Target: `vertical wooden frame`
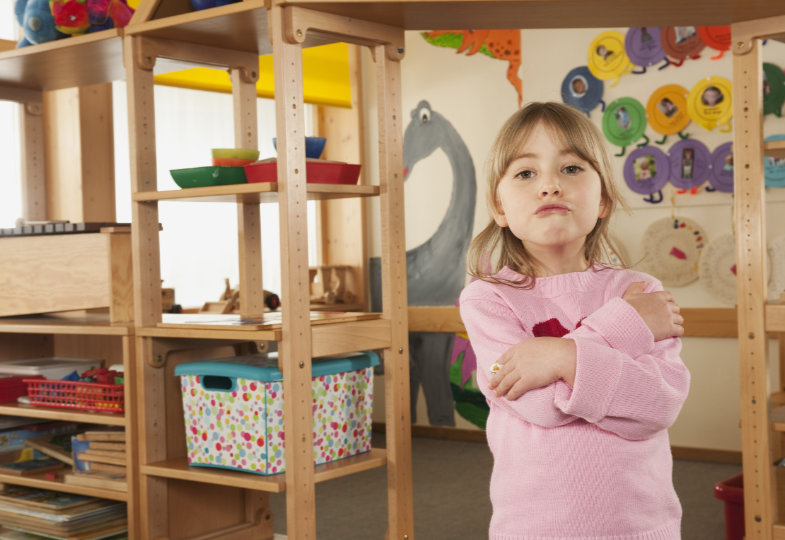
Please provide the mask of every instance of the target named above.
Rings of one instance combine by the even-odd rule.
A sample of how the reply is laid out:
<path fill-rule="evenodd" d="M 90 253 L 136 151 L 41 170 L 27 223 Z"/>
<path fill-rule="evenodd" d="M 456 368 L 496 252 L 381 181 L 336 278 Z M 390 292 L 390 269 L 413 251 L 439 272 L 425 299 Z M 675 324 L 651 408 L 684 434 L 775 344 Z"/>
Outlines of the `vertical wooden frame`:
<path fill-rule="evenodd" d="M 285 7 L 273 6 L 269 12 L 273 47 L 276 103 L 276 127 L 278 146 L 278 188 L 280 215 L 281 263 L 283 303 L 282 340 L 279 345 L 279 365 L 283 373 L 285 437 L 287 520 L 287 537 L 291 540 L 316 539 L 315 486 L 313 455 L 313 423 L 311 383 L 312 336 L 311 332 L 307 234 L 307 201 L 304 139 L 305 131 L 301 46 L 287 41 L 284 30 Z"/>
<path fill-rule="evenodd" d="M 154 59 L 143 57 L 142 38 L 127 35 L 124 39 L 123 55 L 126 72 L 129 130 L 130 162 L 130 176 L 132 193 L 157 190 L 157 182 L 153 68 Z M 132 206 L 132 236 L 134 288 L 135 292 L 134 319 L 139 326 L 155 326 L 161 319 L 161 290 L 159 218 L 157 201 L 141 202 L 133 201 Z"/>
<path fill-rule="evenodd" d="M 261 317 L 264 313 L 264 300 L 262 280 L 262 266 L 260 216 L 259 204 L 249 204 L 237 202 L 238 226 L 238 241 L 240 296 L 240 310 L 243 317 Z M 258 139 L 256 97 L 256 80 L 258 76 L 258 70 L 255 66 L 252 71 L 248 68 L 230 70 L 232 86 L 235 139 L 235 146 L 242 148 L 258 148 Z"/>
<path fill-rule="evenodd" d="M 388 475 L 388 539 L 413 539 L 413 505 L 411 461 L 411 425 L 409 371 L 406 259 L 404 217 L 403 155 L 401 99 L 400 62 L 398 58 L 391 59 L 389 46 L 379 45 L 374 48 L 377 78 L 379 141 L 379 163 L 380 185 L 382 298 L 384 317 L 391 321 L 391 347 L 383 352 L 385 374 L 387 467 Z"/>
<path fill-rule="evenodd" d="M 738 324 L 743 471 L 745 482 L 744 498 L 746 533 L 748 539 L 771 539 L 776 518 L 771 445 L 772 438 L 769 410 L 767 375 L 767 336 L 765 331 L 766 267 L 765 202 L 763 160 L 762 60 L 760 39 L 745 34 L 738 25 L 732 26 L 734 48 L 733 63 L 734 95 L 734 190 L 735 196 Z"/>
<path fill-rule="evenodd" d="M 20 111 L 20 141 L 22 189 L 22 218 L 29 221 L 47 220 L 45 161 L 45 154 L 43 108 L 43 101 L 22 102 L 19 107 Z"/>

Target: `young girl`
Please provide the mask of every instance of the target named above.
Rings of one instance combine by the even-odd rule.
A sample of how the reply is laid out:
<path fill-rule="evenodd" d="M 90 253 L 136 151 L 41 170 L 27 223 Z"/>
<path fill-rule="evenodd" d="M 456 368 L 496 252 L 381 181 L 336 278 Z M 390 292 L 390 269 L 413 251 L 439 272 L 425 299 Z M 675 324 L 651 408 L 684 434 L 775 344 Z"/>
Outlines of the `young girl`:
<path fill-rule="evenodd" d="M 619 199 L 611 179 L 608 159 L 599 132 L 583 114 L 559 103 L 532 103 L 512 116 L 502 128 L 491 150 L 488 199 L 493 221 L 474 239 L 469 254 L 470 273 L 479 279 L 467 286 L 460 296 L 461 315 L 477 357 L 477 381 L 490 405 L 486 436 L 494 458 L 490 492 L 493 509 L 489 535 L 492 540 L 590 539 L 595 540 L 679 540 L 681 508 L 672 484 L 672 459 L 667 430 L 678 414 L 689 388 L 689 374 L 680 358 L 683 319 L 671 295 L 651 276 L 601 263 L 611 248 L 607 238 L 608 220 Z M 492 271 L 487 260 L 493 252 L 498 258 Z"/>

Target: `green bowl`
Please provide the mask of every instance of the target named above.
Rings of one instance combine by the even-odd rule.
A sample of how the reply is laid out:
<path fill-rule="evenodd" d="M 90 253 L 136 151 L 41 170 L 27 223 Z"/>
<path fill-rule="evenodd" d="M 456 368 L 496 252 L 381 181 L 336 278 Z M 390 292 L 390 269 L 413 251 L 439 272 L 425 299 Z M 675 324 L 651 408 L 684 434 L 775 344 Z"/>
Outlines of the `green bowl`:
<path fill-rule="evenodd" d="M 256 149 L 238 148 L 214 148 L 211 150 L 213 158 L 222 158 L 245 159 L 251 162 L 258 160 L 260 151 Z"/>
<path fill-rule="evenodd" d="M 171 175 L 177 185 L 182 188 L 201 187 L 246 183 L 246 177 L 243 167 L 227 166 L 203 166 L 194 168 L 176 169 L 170 170 Z"/>

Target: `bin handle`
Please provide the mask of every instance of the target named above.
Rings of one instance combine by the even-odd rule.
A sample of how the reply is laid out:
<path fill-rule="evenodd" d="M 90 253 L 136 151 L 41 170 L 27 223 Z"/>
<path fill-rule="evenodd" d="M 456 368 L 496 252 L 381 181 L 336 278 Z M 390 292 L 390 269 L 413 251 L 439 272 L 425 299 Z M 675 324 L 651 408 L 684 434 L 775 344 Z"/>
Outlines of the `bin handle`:
<path fill-rule="evenodd" d="M 235 390 L 235 379 L 227 376 L 208 375 L 204 375 L 201 379 L 202 386 L 205 390 L 230 392 Z"/>

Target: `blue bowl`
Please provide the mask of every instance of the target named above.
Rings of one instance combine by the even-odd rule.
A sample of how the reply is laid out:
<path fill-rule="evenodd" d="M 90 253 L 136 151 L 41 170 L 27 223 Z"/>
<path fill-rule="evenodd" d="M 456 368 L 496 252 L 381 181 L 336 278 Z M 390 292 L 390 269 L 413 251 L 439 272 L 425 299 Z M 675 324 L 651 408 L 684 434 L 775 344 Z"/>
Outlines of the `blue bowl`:
<path fill-rule="evenodd" d="M 322 137 L 305 137 L 305 148 L 306 158 L 319 159 L 323 153 L 326 142 L 326 138 Z M 277 144 L 276 142 L 277 138 L 273 138 L 273 144 L 275 149 L 277 150 Z"/>

